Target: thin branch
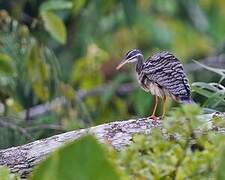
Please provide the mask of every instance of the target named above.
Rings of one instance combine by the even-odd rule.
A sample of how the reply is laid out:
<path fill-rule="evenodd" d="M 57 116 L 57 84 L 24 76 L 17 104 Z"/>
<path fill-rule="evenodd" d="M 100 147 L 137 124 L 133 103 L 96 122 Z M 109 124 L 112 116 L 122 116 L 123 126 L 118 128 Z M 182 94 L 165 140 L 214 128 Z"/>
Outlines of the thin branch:
<path fill-rule="evenodd" d="M 42 125 L 38 125 L 30 127 L 25 128 L 27 132 L 28 131 L 33 131 L 31 132 L 38 130 L 48 129 L 62 131 L 66 131 L 66 129 L 65 129 L 61 126 L 60 125 L 48 124 L 44 124 Z"/>
<path fill-rule="evenodd" d="M 16 131 L 20 132 L 25 137 L 29 140 L 34 140 L 34 138 L 28 133 L 26 129 L 16 125 L 16 124 L 11 122 L 0 119 L 0 125 L 13 130 Z"/>

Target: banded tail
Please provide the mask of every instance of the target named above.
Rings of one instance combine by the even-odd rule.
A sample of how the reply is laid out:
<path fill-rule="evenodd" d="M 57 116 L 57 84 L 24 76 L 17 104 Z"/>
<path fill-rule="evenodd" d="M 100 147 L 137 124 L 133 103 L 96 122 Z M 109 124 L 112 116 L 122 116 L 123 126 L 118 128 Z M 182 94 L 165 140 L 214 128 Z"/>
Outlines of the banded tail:
<path fill-rule="evenodd" d="M 195 103 L 191 97 L 181 97 L 180 100 L 181 103 L 188 104 L 194 104 Z"/>

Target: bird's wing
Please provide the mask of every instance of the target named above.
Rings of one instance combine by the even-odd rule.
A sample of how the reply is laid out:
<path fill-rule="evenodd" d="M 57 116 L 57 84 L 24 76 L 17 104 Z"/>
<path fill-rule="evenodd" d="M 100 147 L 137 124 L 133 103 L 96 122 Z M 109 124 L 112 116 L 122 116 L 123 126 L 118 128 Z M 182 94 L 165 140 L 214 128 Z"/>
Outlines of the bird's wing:
<path fill-rule="evenodd" d="M 181 100 L 186 98 L 190 98 L 190 88 L 187 77 L 186 76 L 184 72 L 183 67 L 179 60 L 172 54 L 168 52 L 161 52 L 163 53 L 158 53 L 150 57 L 143 65 L 142 71 L 150 81 L 152 81 L 156 83 L 163 88 L 167 90 L 171 93 L 176 97 Z"/>

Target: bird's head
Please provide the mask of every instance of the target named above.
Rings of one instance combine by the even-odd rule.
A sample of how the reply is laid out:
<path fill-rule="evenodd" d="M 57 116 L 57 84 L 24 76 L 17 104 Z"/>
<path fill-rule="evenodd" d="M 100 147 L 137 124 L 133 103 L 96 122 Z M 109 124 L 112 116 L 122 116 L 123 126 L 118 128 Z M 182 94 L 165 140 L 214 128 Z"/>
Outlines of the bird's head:
<path fill-rule="evenodd" d="M 125 56 L 125 57 L 121 62 L 116 68 L 117 70 L 119 69 L 124 65 L 128 63 L 132 63 L 136 62 L 139 58 L 143 58 L 143 55 L 141 51 L 137 49 L 133 49 L 129 51 L 128 51 Z"/>

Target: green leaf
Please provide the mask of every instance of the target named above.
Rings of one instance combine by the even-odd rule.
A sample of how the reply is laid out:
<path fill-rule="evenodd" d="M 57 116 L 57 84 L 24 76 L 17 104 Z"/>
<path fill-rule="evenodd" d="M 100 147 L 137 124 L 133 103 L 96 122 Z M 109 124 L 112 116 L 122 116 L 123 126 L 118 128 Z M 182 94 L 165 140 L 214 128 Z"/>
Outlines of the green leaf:
<path fill-rule="evenodd" d="M 100 144 L 98 144 L 97 140 L 91 136 L 87 136 L 68 144 L 62 148 L 58 150 L 51 155 L 38 166 L 34 171 L 31 176 L 31 180 L 47 180 L 51 179 L 58 180 L 90 180 L 94 179 L 101 180 L 118 180 L 119 177 L 115 169 L 109 161 L 104 150 Z"/>
<path fill-rule="evenodd" d="M 0 53 L 0 72 L 5 74 L 9 74 L 9 75 L 13 74 L 14 71 L 13 70 L 11 59 L 8 55 Z"/>
<path fill-rule="evenodd" d="M 222 76 L 222 78 L 225 78 L 225 69 L 213 68 L 203 64 L 197 61 L 193 60 L 194 62 L 208 70 L 218 74 Z"/>
<path fill-rule="evenodd" d="M 8 168 L 4 166 L 0 166 L 0 179 L 3 180 L 18 180 L 21 179 L 14 174 L 11 174 L 9 169 Z"/>
<path fill-rule="evenodd" d="M 43 12 L 42 11 L 41 16 L 44 22 L 44 25 L 46 29 L 54 39 L 63 44 L 66 42 L 66 30 L 65 26 L 63 22 L 58 16 L 51 12 Z"/>
<path fill-rule="evenodd" d="M 216 83 L 208 83 L 200 82 L 196 82 L 192 84 L 192 89 L 196 92 L 208 98 L 206 102 L 205 101 L 204 106 L 208 106 L 215 107 L 221 102 L 225 103 L 224 99 L 225 97 L 225 87 L 223 85 Z"/>
<path fill-rule="evenodd" d="M 27 62 L 26 64 L 28 75 L 29 80 L 31 81 L 33 90 L 36 96 L 40 98 L 40 99 L 44 101 L 48 100 L 49 96 L 49 90 L 47 86 L 46 87 L 46 82 L 48 82 L 49 78 L 49 70 L 48 66 L 45 62 L 45 60 L 43 56 L 43 51 L 41 47 L 35 42 L 33 42 L 27 56 Z"/>
<path fill-rule="evenodd" d="M 73 4 L 73 3 L 68 1 L 58 0 L 54 1 L 53 0 L 49 1 L 42 3 L 40 7 L 40 11 L 41 13 L 45 11 L 55 10 L 59 10 L 68 9 L 72 8 Z"/>

